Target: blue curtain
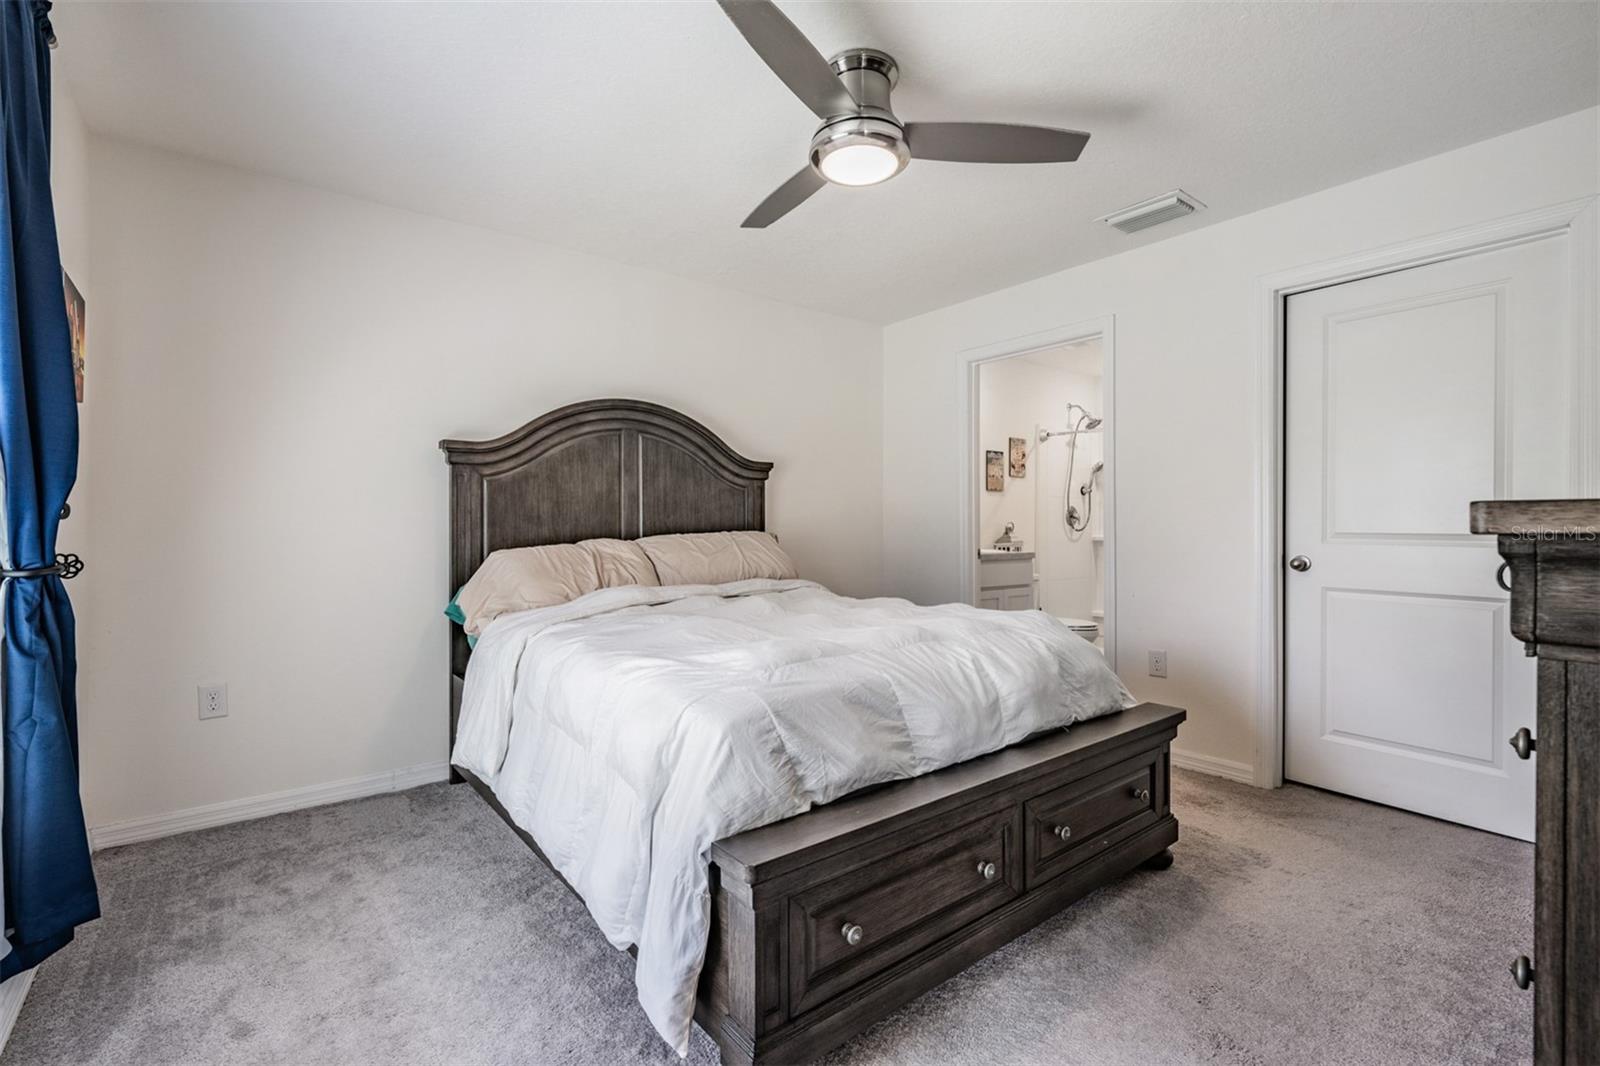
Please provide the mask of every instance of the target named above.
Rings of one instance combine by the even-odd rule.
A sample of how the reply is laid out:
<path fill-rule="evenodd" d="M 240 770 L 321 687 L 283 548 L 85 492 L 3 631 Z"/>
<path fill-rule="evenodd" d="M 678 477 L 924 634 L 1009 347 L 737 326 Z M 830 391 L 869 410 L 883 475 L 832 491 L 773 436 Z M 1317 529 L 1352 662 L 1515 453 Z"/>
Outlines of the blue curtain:
<path fill-rule="evenodd" d="M 49 2 L 0 2 L 0 120 L 3 124 L 4 176 L 0 191 L 0 463 L 3 467 L 7 570 L 43 569 L 55 565 L 58 517 L 77 475 L 78 429 L 68 326 L 49 177 Z M 75 926 L 98 917 L 99 909 L 78 788 L 74 616 L 60 575 L 8 576 L 3 587 L 3 807 L 0 811 L 0 859 L 3 863 L 5 933 L 11 949 L 0 962 L 0 979 L 30 968 L 71 941 Z"/>

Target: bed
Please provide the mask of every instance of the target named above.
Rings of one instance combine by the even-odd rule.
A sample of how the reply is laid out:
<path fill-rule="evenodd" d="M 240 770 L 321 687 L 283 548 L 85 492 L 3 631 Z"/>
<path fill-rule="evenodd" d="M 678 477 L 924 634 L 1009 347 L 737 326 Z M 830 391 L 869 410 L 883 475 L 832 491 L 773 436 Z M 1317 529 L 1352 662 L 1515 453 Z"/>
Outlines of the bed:
<path fill-rule="evenodd" d="M 574 860 L 572 840 L 618 822 L 603 818 L 565 832 L 550 767 L 535 760 L 518 776 L 498 737 L 480 744 L 491 676 L 509 694 L 533 657 L 619 662 L 604 641 L 668 640 L 650 662 L 676 662 L 686 642 L 729 631 L 761 633 L 764 647 L 800 648 L 795 632 L 821 633 L 870 665 L 854 664 L 859 689 L 881 670 L 896 691 L 921 679 L 900 660 L 925 647 L 939 647 L 938 659 L 983 658 L 952 677 L 1008 677 L 1005 647 L 1025 664 L 1055 624 L 1041 616 L 1009 618 L 964 607 L 918 608 L 897 600 L 851 601 L 799 579 L 712 588 L 612 589 L 494 623 L 474 652 L 461 628 L 452 627 L 450 732 L 454 781 L 466 781 L 585 902 L 612 943 L 636 950 L 641 1005 L 670 1045 L 685 1050 L 689 1013 L 718 1042 L 725 1063 L 800 1062 L 826 1051 L 1100 885 L 1139 867 L 1166 869 L 1179 829 L 1168 802 L 1169 747 L 1185 712 L 1143 703 L 1063 728 L 1035 728 L 1026 687 L 983 702 L 992 724 L 954 699 L 946 717 L 917 726 L 946 747 L 926 773 L 914 759 L 862 772 L 854 763 L 873 763 L 878 733 L 851 734 L 823 674 L 784 674 L 790 710 L 776 711 L 769 691 L 754 698 L 760 713 L 731 698 L 726 718 L 775 729 L 805 729 L 814 710 L 844 742 L 815 786 L 749 788 L 760 802 L 734 816 L 696 821 L 701 837 L 673 836 L 672 821 L 652 806 L 641 843 L 606 846 L 683 868 L 657 877 L 676 892 L 608 900 L 590 866 Z M 743 458 L 695 420 L 663 406 L 632 400 L 597 400 L 563 407 L 493 441 L 443 441 L 451 476 L 450 589 L 457 590 L 499 549 L 765 527 L 765 487 L 772 465 Z M 567 720 L 531 746 L 536 754 L 587 728 L 591 703 L 616 716 L 611 683 L 573 694 L 542 688 L 548 708 L 521 710 L 518 728 L 539 713 Z M 572 777 L 572 789 L 586 798 L 593 778 L 612 773 L 642 795 L 631 768 L 676 757 L 684 736 L 640 732 L 622 758 Z M 752 761 L 747 753 L 726 757 L 720 735 L 694 749 L 723 752 L 721 762 L 673 762 L 679 794 L 688 778 L 707 777 L 706 802 L 720 814 L 742 794 L 720 787 L 725 774 Z M 1050 649 L 1063 680 L 1092 676 L 1082 646 Z M 669 672 L 633 685 L 634 713 L 683 679 Z M 771 749 L 804 750 L 824 740 L 784 735 Z M 632 905 L 650 916 L 640 932 L 620 913 Z M 753 670 L 730 642 L 729 671 Z M 706 690 L 677 694 L 685 707 L 705 704 Z M 756 825 L 720 836 L 704 827 Z M 670 744 L 658 761 L 648 745 Z M 479 655 L 469 690 L 467 663 Z"/>

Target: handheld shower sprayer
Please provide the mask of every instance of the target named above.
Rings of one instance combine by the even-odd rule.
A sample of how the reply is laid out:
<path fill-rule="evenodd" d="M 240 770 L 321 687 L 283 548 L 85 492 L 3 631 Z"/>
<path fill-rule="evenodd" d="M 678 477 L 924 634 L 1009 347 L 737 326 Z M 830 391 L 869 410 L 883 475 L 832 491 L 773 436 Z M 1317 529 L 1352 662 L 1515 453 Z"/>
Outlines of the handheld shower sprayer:
<path fill-rule="evenodd" d="M 1061 433 L 1040 431 L 1040 440 L 1044 441 L 1055 435 L 1068 435 L 1068 464 L 1064 489 L 1064 501 L 1063 522 L 1068 534 L 1080 534 L 1087 529 L 1092 515 L 1094 478 L 1103 468 L 1103 462 L 1096 463 L 1087 481 L 1079 489 L 1080 494 L 1085 500 L 1085 512 L 1081 514 L 1076 506 L 1069 502 L 1079 434 L 1086 431 L 1097 429 L 1102 425 L 1102 419 L 1091 414 L 1086 408 L 1076 403 L 1069 403 L 1067 411 L 1071 428 Z M 1074 409 L 1078 412 L 1076 421 L 1071 421 Z"/>
<path fill-rule="evenodd" d="M 1097 461 L 1092 468 L 1088 479 L 1079 489 L 1080 495 L 1088 496 L 1092 495 L 1095 478 L 1100 475 L 1104 468 L 1104 461 Z"/>

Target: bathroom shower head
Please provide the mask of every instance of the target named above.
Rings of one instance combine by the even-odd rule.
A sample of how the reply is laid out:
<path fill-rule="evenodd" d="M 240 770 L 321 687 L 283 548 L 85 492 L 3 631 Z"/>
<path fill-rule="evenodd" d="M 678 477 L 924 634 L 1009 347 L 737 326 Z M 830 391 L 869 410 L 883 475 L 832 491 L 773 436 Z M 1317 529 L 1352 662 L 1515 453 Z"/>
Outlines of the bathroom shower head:
<path fill-rule="evenodd" d="M 1078 422 L 1072 428 L 1077 431 L 1092 430 L 1100 427 L 1102 423 L 1101 418 L 1094 416 L 1083 405 L 1070 401 L 1066 410 L 1070 421 L 1073 409 L 1079 412 Z"/>
<path fill-rule="evenodd" d="M 1048 430 L 1042 428 L 1038 430 L 1038 439 L 1041 443 L 1058 436 L 1069 436 L 1074 437 L 1079 433 L 1091 431 L 1101 427 L 1103 419 L 1091 415 L 1085 408 L 1075 403 L 1069 403 L 1068 408 L 1069 428 L 1061 431 Z M 1079 416 L 1075 423 L 1071 421 L 1073 410 L 1078 410 Z"/>

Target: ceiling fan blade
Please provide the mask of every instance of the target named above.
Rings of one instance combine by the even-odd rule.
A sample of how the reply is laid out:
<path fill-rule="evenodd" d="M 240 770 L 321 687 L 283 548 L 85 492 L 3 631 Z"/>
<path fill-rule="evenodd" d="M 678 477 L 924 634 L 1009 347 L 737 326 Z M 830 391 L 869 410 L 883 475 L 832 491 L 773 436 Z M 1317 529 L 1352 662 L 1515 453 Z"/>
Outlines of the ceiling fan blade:
<path fill-rule="evenodd" d="M 1012 124 L 953 122 L 905 123 L 904 131 L 911 156 L 917 159 L 981 163 L 1039 163 L 1076 161 L 1091 136 L 1086 132 Z"/>
<path fill-rule="evenodd" d="M 822 119 L 853 113 L 857 107 L 856 102 L 827 61 L 810 42 L 770 0 L 717 0 L 720 6 L 749 44 L 795 95 Z"/>
<path fill-rule="evenodd" d="M 812 167 L 808 166 L 794 175 L 764 200 L 741 224 L 741 228 L 765 228 L 797 207 L 827 183 Z"/>

